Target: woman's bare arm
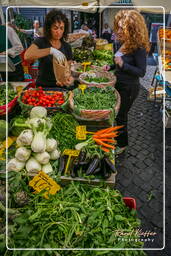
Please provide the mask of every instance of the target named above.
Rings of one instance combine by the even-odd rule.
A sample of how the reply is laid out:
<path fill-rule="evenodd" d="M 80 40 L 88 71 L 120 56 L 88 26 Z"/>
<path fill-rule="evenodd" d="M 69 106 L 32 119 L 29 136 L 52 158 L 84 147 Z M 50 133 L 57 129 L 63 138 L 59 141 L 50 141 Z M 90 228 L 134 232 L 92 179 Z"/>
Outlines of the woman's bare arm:
<path fill-rule="evenodd" d="M 38 59 L 42 57 L 44 57 L 50 54 L 50 48 L 40 49 L 39 49 L 37 45 L 33 44 L 26 50 L 24 57 L 24 59 L 28 61 L 30 60 L 34 60 Z"/>

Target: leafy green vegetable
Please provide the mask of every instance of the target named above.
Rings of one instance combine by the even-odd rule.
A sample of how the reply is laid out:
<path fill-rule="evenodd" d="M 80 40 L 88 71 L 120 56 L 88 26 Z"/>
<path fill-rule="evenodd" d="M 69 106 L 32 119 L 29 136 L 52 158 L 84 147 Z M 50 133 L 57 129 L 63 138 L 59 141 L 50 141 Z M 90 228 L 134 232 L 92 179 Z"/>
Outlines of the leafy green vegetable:
<path fill-rule="evenodd" d="M 6 130 L 7 122 L 4 120 L 0 120 L 0 141 L 3 141 L 6 137 Z"/>
<path fill-rule="evenodd" d="M 13 118 L 10 123 L 10 126 L 12 135 L 17 136 L 19 136 L 22 131 L 28 128 L 29 128 L 29 126 L 26 122 L 26 118 L 21 117 L 23 116 L 18 116 L 14 118 Z"/>
<path fill-rule="evenodd" d="M 4 84 L 3 83 L 0 87 L 0 106 L 5 105 L 6 105 L 6 85 Z M 12 101 L 17 95 L 17 94 L 14 90 L 10 83 L 7 85 L 8 93 L 8 102 Z"/>
<path fill-rule="evenodd" d="M 126 207 L 122 199 L 122 195 L 118 191 L 102 186 L 98 187 L 72 182 L 72 183 L 62 188 L 56 195 L 51 196 L 49 200 L 44 199 L 41 195 L 36 195 L 30 200 L 28 205 L 17 209 L 20 213 L 13 221 L 13 228 L 10 233 L 9 240 L 10 247 L 21 248 L 39 248 L 45 247 L 56 248 L 137 248 L 141 248 L 144 243 L 137 241 L 131 241 L 127 240 L 121 243 L 118 239 L 115 230 L 125 230 L 130 233 L 140 226 L 140 221 L 137 219 L 135 211 L 130 211 L 130 209 Z M 130 238 L 138 238 L 134 231 Z M 129 238 L 128 234 L 123 238 Z"/>
<path fill-rule="evenodd" d="M 84 80 L 88 82 L 104 83 L 110 82 L 109 81 L 109 79 L 105 77 L 86 77 Z"/>
<path fill-rule="evenodd" d="M 87 109 L 94 110 L 113 109 L 115 105 L 116 101 L 116 96 L 115 98 L 114 90 L 112 87 L 100 88 L 95 87 L 91 87 L 86 89 L 84 94 L 82 94 L 81 90 L 77 89 L 74 90 L 74 103 L 75 107 L 81 110 Z"/>
<path fill-rule="evenodd" d="M 62 151 L 65 149 L 74 149 L 75 145 L 77 144 L 76 135 L 76 126 L 80 125 L 79 124 L 72 115 L 59 112 L 52 117 L 53 126 L 50 133 L 52 137 L 58 141 L 59 143 L 58 148 Z"/>

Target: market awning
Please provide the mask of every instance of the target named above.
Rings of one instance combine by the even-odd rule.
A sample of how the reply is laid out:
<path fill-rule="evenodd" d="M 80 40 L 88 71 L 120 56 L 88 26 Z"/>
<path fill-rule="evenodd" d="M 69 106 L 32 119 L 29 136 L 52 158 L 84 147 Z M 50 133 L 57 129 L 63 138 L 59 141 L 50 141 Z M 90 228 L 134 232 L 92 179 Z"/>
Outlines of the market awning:
<path fill-rule="evenodd" d="M 161 0 L 163 1 L 159 0 L 132 0 L 133 5 L 138 7 L 136 8 L 144 12 L 155 13 L 163 13 L 165 10 L 165 13 L 170 13 L 171 9 L 171 1 L 169 0 Z"/>
<path fill-rule="evenodd" d="M 49 0 L 47 3 L 47 0 L 40 0 L 42 1 L 36 0 L 29 0 L 25 1 L 21 0 L 1 0 L 0 2 L 2 6 L 25 6 L 23 7 L 30 6 L 47 6 L 52 7 L 56 6 L 57 7 L 64 6 L 67 8 L 79 10 L 85 12 L 96 12 L 98 7 L 99 6 L 103 6 L 107 5 L 107 6 L 114 2 L 117 2 L 117 0 L 108 0 L 110 1 L 104 0 L 73 0 L 75 1 L 66 0 L 60 1 L 60 2 L 56 0 Z"/>

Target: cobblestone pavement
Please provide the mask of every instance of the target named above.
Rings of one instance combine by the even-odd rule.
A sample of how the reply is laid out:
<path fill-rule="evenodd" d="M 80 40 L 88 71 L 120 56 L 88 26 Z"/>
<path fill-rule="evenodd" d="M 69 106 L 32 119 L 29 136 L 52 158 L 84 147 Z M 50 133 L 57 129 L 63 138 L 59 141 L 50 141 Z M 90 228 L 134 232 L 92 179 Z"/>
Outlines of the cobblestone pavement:
<path fill-rule="evenodd" d="M 147 102 L 147 90 L 150 86 L 155 68 L 154 66 L 152 67 L 148 67 L 147 73 L 145 77 L 141 82 L 142 85 L 139 96 L 132 107 L 129 114 L 129 123 L 128 127 L 129 133 L 129 146 L 127 152 L 119 156 L 116 161 L 118 173 L 116 180 L 116 188 L 122 192 L 124 196 L 128 196 L 136 198 L 138 215 L 142 222 L 142 231 L 148 231 L 155 232 L 158 234 L 148 237 L 151 239 L 145 242 L 144 248 L 163 248 L 163 211 L 164 207 L 163 202 L 163 180 L 164 182 L 163 167 L 163 131 L 162 114 L 160 110 L 160 105 L 155 106 L 153 102 Z M 150 250 L 146 253 L 151 256 L 170 256 L 169 249 L 171 249 L 171 245 L 169 245 L 169 226 L 170 228 L 169 218 L 171 211 L 171 205 L 169 205 L 169 198 L 171 198 L 171 190 L 169 187 L 169 181 L 171 181 L 171 176 L 169 172 L 169 168 L 171 164 L 171 129 L 166 129 L 166 179 L 167 183 L 166 190 L 166 245 L 167 245 L 165 250 L 159 250 L 155 251 Z"/>

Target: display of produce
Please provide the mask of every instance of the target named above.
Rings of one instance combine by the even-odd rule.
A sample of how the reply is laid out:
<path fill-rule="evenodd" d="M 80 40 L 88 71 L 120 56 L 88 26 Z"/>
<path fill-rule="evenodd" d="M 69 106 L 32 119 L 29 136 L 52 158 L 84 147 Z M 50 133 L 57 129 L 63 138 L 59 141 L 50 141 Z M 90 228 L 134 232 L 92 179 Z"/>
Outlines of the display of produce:
<path fill-rule="evenodd" d="M 167 39 L 171 40 L 171 28 L 167 28 L 163 29 L 165 28 L 160 28 L 159 31 L 159 38 L 162 39 L 166 39 L 167 41 Z"/>
<path fill-rule="evenodd" d="M 59 148 L 63 153 L 64 149 L 73 149 L 77 143 L 76 136 L 76 126 L 80 125 L 79 124 L 72 115 L 68 114 L 60 113 L 62 112 L 58 112 L 52 117 L 52 121 L 53 125 L 50 133 L 52 137 L 56 139 L 59 143 Z"/>
<path fill-rule="evenodd" d="M 22 93 L 21 100 L 24 104 L 27 104 L 33 106 L 54 107 L 64 104 L 64 96 L 63 92 L 59 91 L 44 91 L 42 87 L 37 88 L 39 89 L 33 89 L 27 90 Z"/>
<path fill-rule="evenodd" d="M 81 62 L 87 61 L 91 61 L 93 58 L 93 54 L 92 50 L 87 49 L 83 50 L 82 48 L 74 48 L 73 51 L 73 60 L 80 63 Z"/>
<path fill-rule="evenodd" d="M 90 88 L 85 89 L 84 94 L 78 89 L 76 89 L 73 91 L 74 95 L 74 99 L 73 97 L 74 103 L 74 107 L 78 109 L 79 110 L 84 110 L 88 109 L 93 110 L 98 110 L 113 109 L 116 102 L 116 99 L 114 93 L 114 89 L 110 87 L 102 88 L 92 87 L 88 87 Z"/>
<path fill-rule="evenodd" d="M 109 50 L 96 50 L 92 51 L 88 49 L 85 50 L 81 48 L 75 48 L 77 49 L 73 49 L 73 59 L 77 62 L 90 61 L 93 65 L 98 66 L 109 65 L 113 64 L 113 52 Z"/>
<path fill-rule="evenodd" d="M 82 73 L 79 77 L 79 81 L 83 84 L 87 85 L 89 87 L 98 87 L 102 88 L 108 86 L 114 86 L 116 82 L 116 78 L 113 73 L 104 71 L 98 69 L 90 72 L 86 72 Z"/>
<path fill-rule="evenodd" d="M 14 91 L 13 87 L 9 84 L 6 86 L 5 82 L 4 84 L 1 84 L 0 87 L 0 106 L 6 105 L 6 87 L 8 91 L 8 102 L 10 102 L 17 96 L 17 92 Z"/>
<path fill-rule="evenodd" d="M 9 225 L 8 246 L 14 248 L 143 248 L 143 243 L 136 240 L 138 236 L 136 232 L 132 236 L 135 242 L 127 241 L 122 242 L 116 239 L 115 233 L 118 229 L 133 231 L 140 227 L 140 221 L 136 215 L 136 211 L 127 207 L 120 192 L 108 187 L 109 181 L 114 185 L 117 173 L 115 161 L 115 154 L 117 146 L 117 137 L 122 131 L 123 126 L 116 126 L 115 118 L 120 106 L 120 95 L 114 87 L 116 79 L 113 73 L 102 70 L 102 65 L 113 65 L 113 50 L 94 50 L 95 40 L 86 34 L 74 33 L 69 35 L 67 40 L 73 47 L 73 59 L 78 63 L 73 63 L 70 70 L 68 63 L 53 63 L 54 71 L 57 81 L 64 82 L 72 74 L 76 74 L 79 82 L 78 88 L 65 93 L 62 88 L 58 90 L 43 89 L 42 87 L 22 90 L 18 95 L 8 84 L 8 101 L 13 100 L 18 97 L 18 108 L 11 117 L 8 125 L 4 120 L 0 120 L 1 124 L 1 136 L 0 169 L 0 177 L 5 174 L 5 149 L 8 148 L 8 162 L 7 166 L 9 189 L 8 211 L 9 215 Z M 5 105 L 6 90 L 0 86 L 1 93 L 0 106 Z M 5 254 L 6 250 L 2 241 L 5 237 L 0 237 L 0 250 Z M 107 44 L 106 40 L 96 39 L 96 46 Z M 88 130 L 91 122 L 95 123 L 95 128 Z M 4 212 L 4 201 L 0 206 L 0 211 Z M 5 141 L 7 125 L 9 136 Z M 77 132 L 83 128 L 85 135 Z M 77 44 L 82 47 L 76 49 Z M 144 256 L 143 251 L 138 254 Z M 89 184 L 99 184 L 92 186 Z M 39 250 L 35 253 L 39 255 Z"/>
<path fill-rule="evenodd" d="M 9 232 L 10 230 L 9 243 L 9 247 L 22 248 L 47 248 L 47 243 L 49 248 L 117 248 L 121 246 L 129 248 L 141 248 L 144 243 L 137 241 L 133 242 L 128 240 L 122 243 L 116 239 L 114 231 L 118 229 L 118 225 L 121 230 L 129 229 L 131 231 L 140 227 L 140 221 L 137 217 L 135 210 L 131 210 L 126 206 L 120 193 L 116 190 L 101 186 L 97 187 L 91 186 L 87 184 L 81 184 L 78 182 L 74 182 L 62 188 L 58 193 L 46 200 L 40 194 L 36 195 L 31 194 L 27 186 L 27 179 L 23 177 L 21 183 L 21 177 L 18 173 L 10 178 L 10 192 L 15 193 L 16 202 L 23 202 L 26 204 L 21 208 L 14 208 L 14 202 L 12 201 L 9 207 L 14 209 L 8 214 L 13 217 L 10 221 Z M 135 232 L 134 238 L 139 238 Z M 16 184 L 19 184 L 19 190 L 17 189 Z"/>
<path fill-rule="evenodd" d="M 9 160 L 7 167 L 8 171 L 17 171 L 15 172 L 21 171 L 25 168 L 29 176 L 35 176 L 38 172 L 42 170 L 46 173 L 52 172 L 53 170 L 49 162 L 51 158 L 53 160 L 58 159 L 60 154 L 57 150 L 57 144 L 58 144 L 56 140 L 52 138 L 47 138 L 52 127 L 52 123 L 50 118 L 47 118 L 47 112 L 45 108 L 41 107 L 36 107 L 31 110 L 30 117 L 25 122 L 28 128 L 21 132 L 17 138 L 16 143 L 18 147 L 15 153 L 15 157 Z"/>

